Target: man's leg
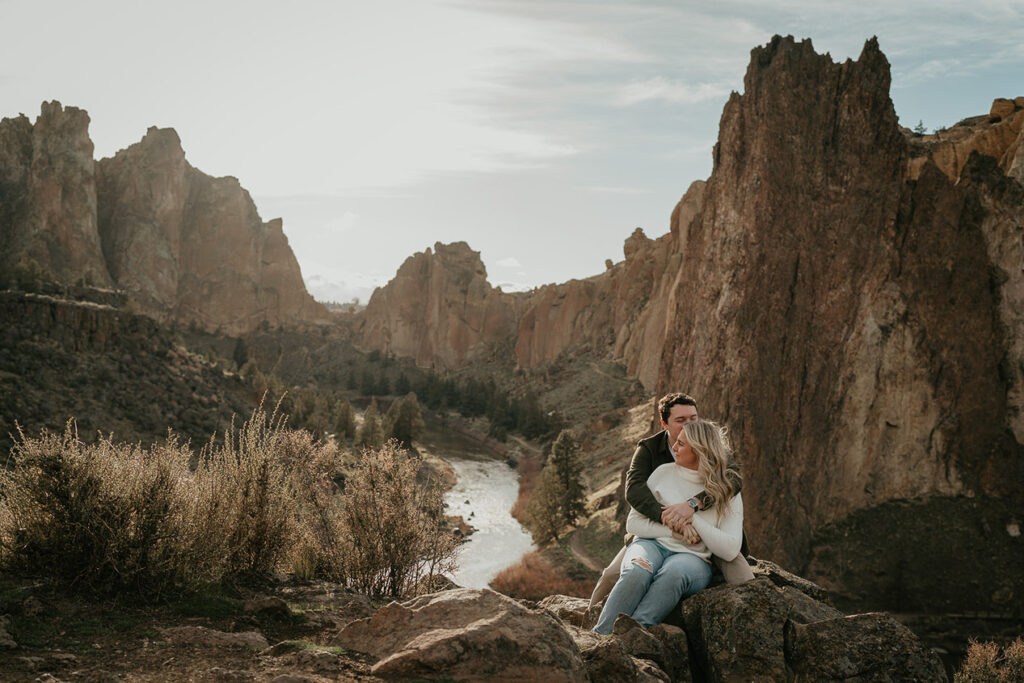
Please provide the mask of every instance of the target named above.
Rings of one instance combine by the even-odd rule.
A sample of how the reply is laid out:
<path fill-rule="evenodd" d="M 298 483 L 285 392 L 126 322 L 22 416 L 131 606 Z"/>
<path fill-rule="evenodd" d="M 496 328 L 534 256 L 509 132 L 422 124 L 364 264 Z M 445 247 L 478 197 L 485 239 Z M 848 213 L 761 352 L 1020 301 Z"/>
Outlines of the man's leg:
<path fill-rule="evenodd" d="M 666 558 L 632 615 L 635 620 L 646 628 L 662 622 L 683 596 L 692 595 L 708 586 L 711 575 L 711 565 L 692 553 L 678 552 Z"/>
<path fill-rule="evenodd" d="M 663 554 L 657 542 L 651 539 L 636 539 L 626 550 L 620 570 L 620 577 L 610 592 L 597 623 L 593 630 L 600 634 L 607 635 L 611 633 L 614 622 L 620 613 L 631 615 L 646 593 L 655 575 L 662 566 Z"/>
<path fill-rule="evenodd" d="M 618 578 L 619 577 L 620 569 L 628 545 L 624 545 L 609 565 L 604 570 L 595 587 L 590 599 L 588 607 L 588 611 L 594 608 L 595 605 L 608 595 Z"/>

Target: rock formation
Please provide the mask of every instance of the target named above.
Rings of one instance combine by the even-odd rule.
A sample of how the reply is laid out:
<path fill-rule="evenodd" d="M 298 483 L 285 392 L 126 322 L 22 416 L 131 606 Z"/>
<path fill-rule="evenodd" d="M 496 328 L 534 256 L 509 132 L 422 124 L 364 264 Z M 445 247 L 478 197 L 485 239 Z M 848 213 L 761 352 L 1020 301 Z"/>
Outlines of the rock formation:
<path fill-rule="evenodd" d="M 72 107 L 63 108 L 58 101 L 42 104 L 40 114 L 34 126 L 25 115 L 0 121 L 0 240 L 4 246 L 0 258 L 0 280 L 19 266 L 37 268 L 63 282 L 72 283 L 82 280 L 98 285 L 110 285 L 110 277 L 103 259 L 97 227 L 97 200 L 94 175 L 93 145 L 88 135 L 89 116 L 85 111 Z"/>
<path fill-rule="evenodd" d="M 189 166 L 174 130 L 151 128 L 140 142 L 95 164 L 86 112 L 54 102 L 45 104 L 34 126 L 25 116 L 0 121 L 0 236 L 8 247 L 0 258 L 0 277 L 5 283 L 25 271 L 40 271 L 44 279 L 67 283 L 84 282 L 104 287 L 114 286 L 126 292 L 136 309 L 162 321 L 179 321 L 234 335 L 250 331 L 264 322 L 274 325 L 302 323 L 326 318 L 326 311 L 305 291 L 298 265 L 284 235 L 280 219 L 262 222 L 250 197 L 234 177 L 212 178 Z"/>
<path fill-rule="evenodd" d="M 383 607 L 372 616 L 346 625 L 333 640 L 338 645 L 373 657 L 371 673 L 386 678 L 422 678 L 451 677 L 461 680 L 725 681 L 786 680 L 796 674 L 800 680 L 854 680 L 871 672 L 885 672 L 886 680 L 923 681 L 945 680 L 942 663 L 906 628 L 885 614 L 846 615 L 795 588 L 775 584 L 787 574 L 774 569 L 743 585 L 711 588 L 683 601 L 667 622 L 647 630 L 623 614 L 616 620 L 612 636 L 603 639 L 590 631 L 594 615 L 585 615 L 587 600 L 552 595 L 533 610 L 491 590 L 461 589 L 440 592 Z"/>
<path fill-rule="evenodd" d="M 433 248 L 411 256 L 402 264 L 393 280 L 385 287 L 374 291 L 361 318 L 360 333 L 364 346 L 416 360 L 420 365 L 457 368 L 488 355 L 496 344 L 506 344 L 515 335 L 514 316 L 517 296 L 504 294 L 487 282 L 485 269 L 478 252 L 472 251 L 465 242 L 446 245 L 437 242 Z"/>
<path fill-rule="evenodd" d="M 233 334 L 248 332 L 264 321 L 274 325 L 314 320 L 325 316 L 325 310 L 310 297 L 302 282 L 299 267 L 283 233 L 281 219 L 263 223 L 249 195 L 233 177 L 212 178 L 189 166 L 175 130 L 151 128 L 140 142 L 98 163 L 99 230 L 105 255 L 115 281 L 130 294 L 145 312 L 163 320 L 195 321 L 205 328 Z"/>
<path fill-rule="evenodd" d="M 1019 234 L 1024 220 L 1020 100 L 997 100 L 988 115 L 923 140 L 900 128 L 889 95 L 889 64 L 873 38 L 857 60 L 837 64 L 805 42 L 778 37 L 752 52 L 742 95 L 733 93 L 723 111 L 711 178 L 692 187 L 674 211 L 669 233 L 653 241 L 638 231 L 626 241 L 625 259 L 593 278 L 540 288 L 516 305 L 515 361 L 522 367 L 540 367 L 566 353 L 582 348 L 621 361 L 653 394 L 682 387 L 702 398 L 701 413 L 728 422 L 745 469 L 748 529 L 753 551 L 805 571 L 855 604 L 921 611 L 963 610 L 987 604 L 1000 613 L 1019 613 L 1024 577 L 1012 567 L 1024 553 L 1019 531 L 1024 490 L 1024 253 Z M 947 561 L 948 556 L 985 558 L 980 568 Z"/>

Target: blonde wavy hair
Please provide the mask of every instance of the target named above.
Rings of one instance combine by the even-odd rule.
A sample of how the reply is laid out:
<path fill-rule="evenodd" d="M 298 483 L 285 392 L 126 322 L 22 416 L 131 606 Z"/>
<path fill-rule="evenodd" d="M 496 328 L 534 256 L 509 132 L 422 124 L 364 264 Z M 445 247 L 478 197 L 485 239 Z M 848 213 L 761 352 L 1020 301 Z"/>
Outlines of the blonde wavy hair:
<path fill-rule="evenodd" d="M 727 503 L 738 491 L 737 480 L 740 474 L 734 470 L 728 477 L 726 471 L 733 452 L 729 441 L 727 427 L 708 420 L 699 419 L 684 424 L 683 428 L 687 439 L 698 459 L 698 472 L 705 479 L 704 488 L 720 520 Z"/>

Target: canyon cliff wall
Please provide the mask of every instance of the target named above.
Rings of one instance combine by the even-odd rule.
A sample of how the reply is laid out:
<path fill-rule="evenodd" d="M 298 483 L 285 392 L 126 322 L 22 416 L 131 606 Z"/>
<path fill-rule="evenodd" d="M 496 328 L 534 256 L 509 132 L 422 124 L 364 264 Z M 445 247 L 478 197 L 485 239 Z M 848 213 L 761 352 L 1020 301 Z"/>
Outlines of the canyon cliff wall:
<path fill-rule="evenodd" d="M 306 292 L 296 260 L 284 236 L 280 219 L 262 222 L 250 197 L 234 177 L 212 178 L 189 166 L 175 130 L 151 128 L 140 142 L 96 163 L 93 159 L 86 112 L 54 102 L 45 104 L 34 126 L 25 116 L 0 121 L 0 232 L 6 247 L 0 261 L 0 279 L 8 280 L 31 264 L 40 268 L 43 278 L 71 284 L 81 280 L 103 287 L 113 286 L 127 293 L 135 309 L 164 322 L 195 323 L 208 330 L 237 335 L 255 329 L 259 324 L 293 324 L 326 319 L 326 311 Z"/>
<path fill-rule="evenodd" d="M 84 280 L 103 286 L 109 286 L 111 281 L 101 250 L 97 226 L 97 205 L 93 145 L 88 135 L 89 116 L 85 111 L 72 107 L 63 108 L 57 101 L 42 104 L 40 114 L 34 126 L 25 115 L 0 121 L 0 238 L 4 247 L 0 256 L 0 274 L 13 271 L 16 266 L 32 264 L 45 272 L 56 274 L 65 282 Z"/>
<path fill-rule="evenodd" d="M 980 604 L 1012 614 L 1024 610 L 1024 579 L 1015 567 L 1024 551 L 1020 530 L 1024 487 L 1024 269 L 1021 131 L 1024 100 L 997 100 L 989 115 L 966 120 L 949 131 L 921 137 L 899 126 L 889 95 L 890 66 L 873 38 L 857 60 L 838 64 L 814 51 L 810 42 L 778 37 L 752 52 L 742 95 L 734 93 L 723 110 L 713 172 L 706 184 L 694 184 L 674 212 L 669 233 L 653 241 L 638 231 L 626 241 L 625 260 L 593 278 L 540 288 L 519 303 L 513 360 L 522 367 L 540 367 L 565 353 L 584 348 L 621 362 L 654 393 L 685 388 L 700 398 L 702 414 L 728 423 L 744 466 L 747 529 L 755 552 L 797 568 L 860 604 L 907 610 L 977 609 Z"/>
<path fill-rule="evenodd" d="M 449 369 L 456 368 L 487 357 L 515 336 L 515 314 L 520 297 L 503 293 L 489 285 L 480 255 L 462 241 L 448 245 L 436 243 L 433 249 L 409 257 L 386 287 L 375 289 L 360 319 L 359 332 L 364 346 L 403 357 L 414 358 L 419 365 Z"/>

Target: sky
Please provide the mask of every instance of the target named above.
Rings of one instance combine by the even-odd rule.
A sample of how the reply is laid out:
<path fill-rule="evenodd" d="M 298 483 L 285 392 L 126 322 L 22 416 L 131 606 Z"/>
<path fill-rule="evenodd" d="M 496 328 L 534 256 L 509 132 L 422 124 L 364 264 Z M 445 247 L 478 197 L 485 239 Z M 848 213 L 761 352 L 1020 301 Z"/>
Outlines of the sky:
<path fill-rule="evenodd" d="M 907 0 L 831 0 L 667 2 L 504 0 L 178 1 L 160 4 L 125 0 L 0 0 L 0 116 L 37 115 L 44 99 L 87 109 L 97 160 L 138 141 L 151 125 L 176 128 L 191 165 L 213 176 L 233 175 L 249 190 L 264 221 L 280 216 L 310 291 L 320 300 L 367 300 L 373 288 L 387 282 L 406 258 L 439 242 L 465 241 L 481 254 L 492 284 L 514 291 L 601 273 L 606 259 L 621 261 L 623 240 L 638 226 L 653 238 L 668 232 L 671 211 L 692 181 L 708 177 L 721 111 L 731 91 L 740 92 L 751 49 L 779 34 L 811 39 L 817 51 L 838 61 L 857 58 L 866 39 L 875 35 L 892 66 L 892 99 L 902 125 L 934 129 L 989 110 L 993 98 L 1024 96 L 1024 0 L 954 2 Z"/>

